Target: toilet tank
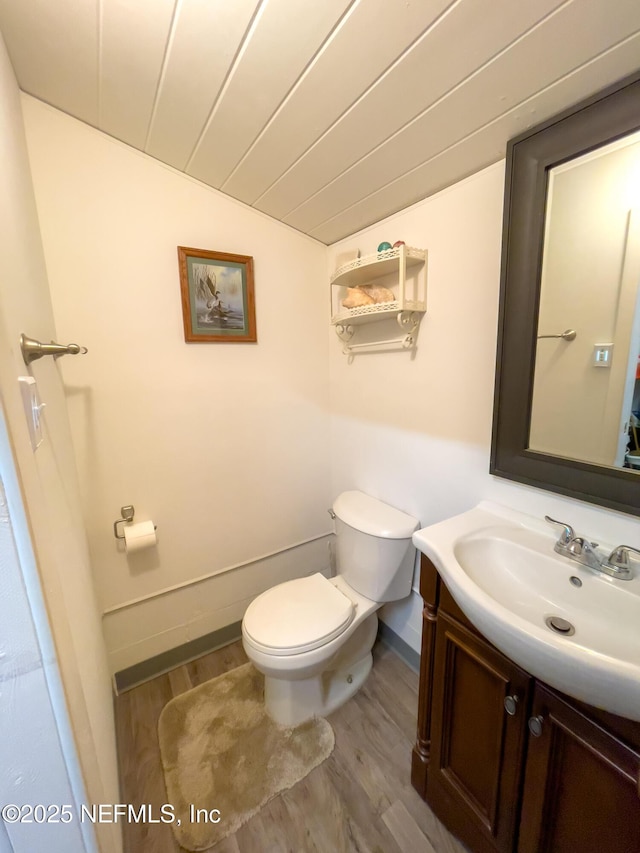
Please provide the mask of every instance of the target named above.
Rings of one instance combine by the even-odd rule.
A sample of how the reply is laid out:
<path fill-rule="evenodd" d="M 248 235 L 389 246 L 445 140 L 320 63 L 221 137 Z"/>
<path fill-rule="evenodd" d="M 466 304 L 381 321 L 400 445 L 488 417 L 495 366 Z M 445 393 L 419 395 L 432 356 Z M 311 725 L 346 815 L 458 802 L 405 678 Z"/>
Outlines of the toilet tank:
<path fill-rule="evenodd" d="M 412 533 L 420 526 L 418 520 L 393 507 L 359 491 L 347 491 L 338 496 L 333 505 L 335 519 L 337 571 L 354 590 L 372 600 L 379 602 L 396 601 L 410 594 L 415 558 L 415 550 L 411 540 Z"/>

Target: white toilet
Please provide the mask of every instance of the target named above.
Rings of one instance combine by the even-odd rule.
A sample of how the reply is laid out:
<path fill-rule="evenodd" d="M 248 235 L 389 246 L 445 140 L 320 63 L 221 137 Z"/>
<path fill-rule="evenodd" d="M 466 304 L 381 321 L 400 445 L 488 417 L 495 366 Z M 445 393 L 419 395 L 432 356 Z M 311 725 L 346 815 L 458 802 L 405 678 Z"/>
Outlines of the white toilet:
<path fill-rule="evenodd" d="M 278 724 L 292 726 L 316 715 L 328 715 L 353 695 L 364 682 L 372 666 L 371 652 L 377 633 L 377 609 L 386 602 L 402 599 L 410 593 L 416 552 L 410 538 L 419 525 L 416 519 L 359 491 L 347 491 L 338 496 L 333 505 L 333 515 L 335 519 L 337 576 L 328 580 L 320 573 L 277 585 L 258 596 L 248 607 L 242 623 L 243 646 L 249 659 L 265 677 L 265 703 L 267 711 Z"/>

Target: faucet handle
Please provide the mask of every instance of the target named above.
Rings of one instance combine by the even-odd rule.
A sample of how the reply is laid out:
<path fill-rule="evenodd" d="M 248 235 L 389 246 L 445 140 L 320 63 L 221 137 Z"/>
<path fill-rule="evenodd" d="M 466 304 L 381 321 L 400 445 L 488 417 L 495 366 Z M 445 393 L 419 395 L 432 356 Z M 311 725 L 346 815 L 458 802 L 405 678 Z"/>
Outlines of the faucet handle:
<path fill-rule="evenodd" d="M 545 516 L 545 521 L 549 522 L 549 523 L 561 526 L 563 530 L 559 537 L 558 544 L 566 545 L 575 539 L 575 530 L 567 523 L 555 520 L 548 516 Z"/>
<path fill-rule="evenodd" d="M 638 557 L 640 557 L 640 550 L 631 546 L 623 545 L 619 545 L 612 551 L 607 560 L 608 564 L 615 567 L 628 567 L 629 563 L 629 555 L 634 554 Z"/>

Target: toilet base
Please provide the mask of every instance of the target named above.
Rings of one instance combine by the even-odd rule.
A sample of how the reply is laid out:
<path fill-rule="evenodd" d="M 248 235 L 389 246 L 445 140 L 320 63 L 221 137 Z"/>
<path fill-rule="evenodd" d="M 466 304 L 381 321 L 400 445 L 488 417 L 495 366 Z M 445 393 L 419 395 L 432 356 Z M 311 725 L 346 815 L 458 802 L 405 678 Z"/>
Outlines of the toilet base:
<path fill-rule="evenodd" d="M 377 635 L 378 619 L 374 612 L 369 614 L 324 665 L 322 669 L 305 678 L 284 678 L 279 674 L 275 677 L 265 673 L 265 708 L 273 720 L 280 725 L 293 726 L 313 717 L 328 715 L 353 696 L 365 681 L 372 667 L 372 649 Z M 286 674 L 292 676 L 292 669 Z"/>
<path fill-rule="evenodd" d="M 340 669 L 327 671 L 318 676 L 299 680 L 286 680 L 278 678 L 265 677 L 265 707 L 270 717 L 280 725 L 291 727 L 299 724 L 315 716 L 325 716 L 336 710 L 358 691 L 368 676 L 373 664 L 372 654 L 368 653 L 365 657 Z"/>

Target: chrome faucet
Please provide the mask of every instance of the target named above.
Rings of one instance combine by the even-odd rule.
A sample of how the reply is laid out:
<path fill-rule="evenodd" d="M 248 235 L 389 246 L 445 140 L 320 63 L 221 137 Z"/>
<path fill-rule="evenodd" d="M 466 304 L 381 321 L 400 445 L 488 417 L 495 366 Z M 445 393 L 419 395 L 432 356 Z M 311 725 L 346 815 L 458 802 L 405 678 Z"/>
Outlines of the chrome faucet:
<path fill-rule="evenodd" d="M 621 580 L 630 580 L 634 576 L 630 564 L 629 557 L 631 553 L 640 557 L 640 550 L 626 545 L 616 546 L 608 557 L 597 552 L 598 543 L 590 542 L 583 537 L 575 535 L 573 528 L 567 524 L 545 516 L 547 522 L 561 526 L 562 531 L 554 547 L 555 552 L 588 567 L 614 578 Z"/>
<path fill-rule="evenodd" d="M 602 565 L 602 561 L 596 550 L 597 543 L 591 543 L 582 537 L 576 536 L 566 546 L 562 553 L 573 560 L 596 570 L 600 570 Z"/>

